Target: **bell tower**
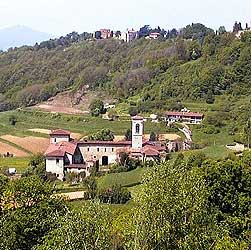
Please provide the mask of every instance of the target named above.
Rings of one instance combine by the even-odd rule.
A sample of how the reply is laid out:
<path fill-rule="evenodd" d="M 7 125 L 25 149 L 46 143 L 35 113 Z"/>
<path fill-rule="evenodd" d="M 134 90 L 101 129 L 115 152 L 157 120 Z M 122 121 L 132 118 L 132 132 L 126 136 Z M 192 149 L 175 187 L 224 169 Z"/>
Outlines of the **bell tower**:
<path fill-rule="evenodd" d="M 133 117 L 132 118 L 132 148 L 135 149 L 141 149 L 143 144 L 143 136 L 144 130 L 143 117 L 137 116 Z"/>

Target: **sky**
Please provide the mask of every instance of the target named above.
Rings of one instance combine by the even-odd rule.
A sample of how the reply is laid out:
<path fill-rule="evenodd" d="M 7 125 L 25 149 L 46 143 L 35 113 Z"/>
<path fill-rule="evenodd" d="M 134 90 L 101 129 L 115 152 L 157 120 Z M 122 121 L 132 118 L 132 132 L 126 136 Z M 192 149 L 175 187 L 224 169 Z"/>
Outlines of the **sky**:
<path fill-rule="evenodd" d="M 64 35 L 73 31 L 82 32 L 86 31 L 91 32 L 103 28 L 110 28 L 113 30 L 119 30 L 123 31 L 127 28 L 133 28 L 138 29 L 146 23 L 154 27 L 160 26 L 161 28 L 170 29 L 174 27 L 179 28 L 191 23 L 199 22 L 216 29 L 223 24 L 229 31 L 236 20 L 243 22 L 243 27 L 246 22 L 251 23 L 251 0 L 177 0 L 173 1 L 167 0 L 75 0 L 0 0 L 0 28 L 5 28 L 10 26 L 23 25 L 39 31 L 45 32 L 55 36 Z"/>

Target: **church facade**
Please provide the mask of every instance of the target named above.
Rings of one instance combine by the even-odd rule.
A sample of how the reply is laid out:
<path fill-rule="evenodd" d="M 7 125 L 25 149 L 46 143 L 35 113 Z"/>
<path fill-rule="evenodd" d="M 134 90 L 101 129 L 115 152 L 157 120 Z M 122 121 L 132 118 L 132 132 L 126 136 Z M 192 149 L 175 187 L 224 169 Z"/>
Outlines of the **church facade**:
<path fill-rule="evenodd" d="M 86 176 L 90 176 L 90 168 L 94 166 L 107 166 L 114 163 L 119 162 L 120 153 L 125 152 L 131 157 L 145 161 L 154 161 L 165 155 L 166 147 L 164 147 L 143 139 L 144 133 L 144 122 L 143 118 L 139 116 L 132 117 L 132 141 L 121 141 L 117 142 L 113 141 L 75 141 L 71 139 L 70 132 L 62 130 L 55 130 L 50 133 L 50 145 L 45 153 L 46 163 L 46 171 L 56 174 L 59 179 L 63 180 L 67 172 L 74 172 L 76 173 L 85 172 Z"/>

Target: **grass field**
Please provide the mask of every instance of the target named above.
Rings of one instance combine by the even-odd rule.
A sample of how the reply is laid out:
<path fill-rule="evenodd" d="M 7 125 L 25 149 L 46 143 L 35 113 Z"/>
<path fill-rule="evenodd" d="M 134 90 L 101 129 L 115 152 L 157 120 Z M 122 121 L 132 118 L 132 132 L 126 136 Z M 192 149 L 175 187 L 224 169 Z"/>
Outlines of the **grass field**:
<path fill-rule="evenodd" d="M 104 128 L 107 128 L 114 132 L 117 135 L 124 135 L 127 129 L 131 128 L 131 124 L 130 117 L 121 117 L 121 120 L 113 121 L 105 120 L 99 117 L 92 117 L 88 115 L 74 115 L 54 114 L 42 112 L 34 110 L 32 111 L 27 110 L 23 111 L 14 111 L 4 112 L 0 113 L 0 135 L 4 135 L 9 134 L 17 136 L 29 136 L 48 137 L 48 135 L 41 133 L 37 133 L 28 129 L 57 129 L 55 128 L 67 129 L 73 132 L 79 133 L 82 135 L 89 135 L 98 131 Z M 162 124 L 154 124 L 150 122 L 145 122 L 145 133 L 149 133 L 153 131 L 157 131 L 162 133 L 166 133 L 166 127 Z M 9 123 L 9 118 L 12 116 L 16 116 L 17 122 L 15 126 L 11 126 Z"/>
<path fill-rule="evenodd" d="M 18 173 L 22 173 L 28 168 L 29 160 L 31 158 L 27 157 L 21 158 L 22 157 L 19 157 L 15 158 L 0 158 L 0 169 L 4 168 L 8 168 L 11 167 L 16 168 L 17 172 Z"/>
<path fill-rule="evenodd" d="M 97 180 L 98 186 L 99 189 L 110 187 L 114 185 L 120 185 L 124 187 L 131 187 L 140 184 L 142 177 L 146 170 L 146 168 L 138 168 L 134 170 L 129 172 L 118 173 L 108 174 L 105 176 L 101 177 Z"/>

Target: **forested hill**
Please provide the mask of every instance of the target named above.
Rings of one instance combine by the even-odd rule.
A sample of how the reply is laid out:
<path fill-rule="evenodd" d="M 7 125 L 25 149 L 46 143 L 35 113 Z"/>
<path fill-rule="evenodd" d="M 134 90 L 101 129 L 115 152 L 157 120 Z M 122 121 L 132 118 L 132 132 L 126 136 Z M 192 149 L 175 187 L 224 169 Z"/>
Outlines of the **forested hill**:
<path fill-rule="evenodd" d="M 54 47 L 38 46 L 30 47 L 26 46 L 0 53 L 0 107 L 1 111 L 23 106 L 29 106 L 45 100 L 64 90 L 69 89 L 73 92 L 89 89 L 107 90 L 116 97 L 121 99 L 138 94 L 142 99 L 145 107 L 157 106 L 164 107 L 167 99 L 174 98 L 196 100 L 201 99 L 212 103 L 215 95 L 228 94 L 235 96 L 251 95 L 251 33 L 247 32 L 238 40 L 233 33 L 222 32 L 219 36 L 210 31 L 203 32 L 188 25 L 186 30 L 179 36 L 167 39 L 149 40 L 142 38 L 129 44 L 116 40 L 80 40 L 66 45 L 62 44 Z"/>

